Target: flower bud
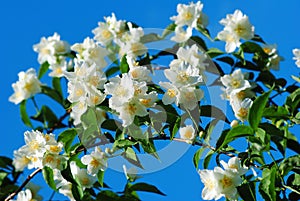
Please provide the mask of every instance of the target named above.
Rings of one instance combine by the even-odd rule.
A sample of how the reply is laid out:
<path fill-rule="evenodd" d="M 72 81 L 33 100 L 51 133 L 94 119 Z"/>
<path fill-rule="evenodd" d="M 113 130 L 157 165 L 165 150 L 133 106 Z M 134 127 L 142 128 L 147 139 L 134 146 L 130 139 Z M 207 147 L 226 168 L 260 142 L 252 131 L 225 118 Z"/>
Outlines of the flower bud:
<path fill-rule="evenodd" d="M 238 125 L 240 123 L 236 120 L 233 120 L 230 124 L 230 125 L 232 128 Z"/>

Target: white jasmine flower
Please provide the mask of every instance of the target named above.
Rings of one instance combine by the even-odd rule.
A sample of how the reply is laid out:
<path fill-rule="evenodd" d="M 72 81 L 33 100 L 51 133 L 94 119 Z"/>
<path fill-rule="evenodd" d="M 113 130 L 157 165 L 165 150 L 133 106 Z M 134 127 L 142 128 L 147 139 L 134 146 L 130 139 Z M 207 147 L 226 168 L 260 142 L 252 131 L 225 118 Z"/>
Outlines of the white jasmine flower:
<path fill-rule="evenodd" d="M 167 105 L 170 104 L 174 103 L 174 101 L 177 106 L 178 104 L 178 99 L 179 93 L 180 93 L 178 88 L 174 85 L 172 83 L 166 82 L 159 82 L 159 85 L 164 88 L 166 89 L 166 91 L 163 96 L 162 100 L 163 104 Z"/>
<path fill-rule="evenodd" d="M 94 63 L 95 63 L 97 67 L 101 69 L 105 67 L 106 67 L 107 63 L 106 64 L 105 58 L 108 54 L 107 50 L 97 44 L 94 40 L 88 37 L 84 39 L 83 43 L 78 43 L 74 44 L 71 48 L 72 50 L 77 52 L 78 53 L 77 57 L 79 60 L 83 60 L 90 65 L 91 65 Z"/>
<path fill-rule="evenodd" d="M 182 87 L 181 89 L 180 87 L 180 92 L 178 98 L 178 102 L 180 105 L 181 103 L 183 107 L 187 109 L 192 110 L 196 107 L 198 106 L 198 101 L 200 101 L 204 96 L 203 90 L 192 87 Z"/>
<path fill-rule="evenodd" d="M 27 190 L 20 191 L 17 195 L 17 199 L 15 200 L 10 200 L 13 201 L 30 201 L 34 200 L 31 192 L 30 189 L 25 189 Z"/>
<path fill-rule="evenodd" d="M 129 41 L 131 42 L 118 42 L 119 47 L 120 45 L 120 49 L 119 53 L 120 57 L 122 57 L 126 54 L 131 57 L 136 58 L 138 56 L 142 56 L 147 53 L 147 48 L 143 43 L 139 42 L 133 42 Z"/>
<path fill-rule="evenodd" d="M 75 161 L 72 161 L 70 164 L 71 171 L 74 178 L 78 179 L 78 180 L 83 188 L 91 188 L 95 182 L 96 182 L 97 178 L 88 174 L 86 169 L 81 169 L 77 166 Z"/>
<path fill-rule="evenodd" d="M 30 154 L 27 155 L 30 156 L 33 154 L 39 156 L 43 156 L 44 152 L 45 154 L 46 148 L 45 150 L 46 141 L 43 134 L 39 131 L 38 130 L 36 131 L 26 131 L 24 134 L 24 138 L 26 145 L 25 151 L 26 149 Z"/>
<path fill-rule="evenodd" d="M 279 55 L 277 49 L 277 45 L 275 44 L 269 44 L 267 45 L 263 44 L 262 47 L 263 51 L 267 54 L 269 55 L 269 60 L 268 65 L 267 63 L 268 68 L 275 70 L 279 70 L 279 68 L 280 62 L 284 60 L 284 58 Z"/>
<path fill-rule="evenodd" d="M 43 37 L 41 38 L 40 43 L 34 45 L 33 48 L 35 52 L 39 53 L 38 57 L 38 61 L 41 65 L 42 64 L 47 61 L 49 64 L 53 64 L 56 63 L 57 57 L 62 54 L 69 52 L 70 48 L 69 44 L 65 41 L 61 41 L 60 39 L 60 35 L 59 35 L 56 33 L 54 33 L 54 35 L 47 38 Z"/>
<path fill-rule="evenodd" d="M 225 49 L 226 52 L 230 53 L 234 51 L 235 49 L 241 45 L 240 38 L 236 35 L 233 34 L 227 30 L 222 30 L 224 31 L 219 32 L 217 36 L 217 38 L 221 40 L 226 42 Z"/>
<path fill-rule="evenodd" d="M 109 106 L 112 108 L 119 107 L 117 106 L 122 106 L 124 103 L 129 101 L 134 95 L 134 86 L 132 78 L 127 74 L 123 74 L 122 77 L 123 78 L 117 77 L 111 78 L 109 83 L 108 83 L 104 85 L 106 95 L 107 94 L 113 95 L 112 96 L 109 100 Z"/>
<path fill-rule="evenodd" d="M 109 24 L 103 22 L 99 22 L 98 25 L 98 27 L 92 30 L 92 32 L 95 36 L 94 35 L 94 39 L 100 43 L 101 45 L 106 46 L 111 43 L 114 38 L 114 34 L 110 29 L 110 28 Z"/>
<path fill-rule="evenodd" d="M 49 74 L 50 77 L 63 77 L 65 72 L 66 72 L 67 68 L 68 65 L 66 61 L 63 60 L 59 63 L 55 63 L 50 65 L 49 68 L 51 70 L 52 70 Z"/>
<path fill-rule="evenodd" d="M 240 39 L 248 40 L 254 37 L 254 28 L 251 24 L 247 16 L 243 14 L 240 10 L 236 10 L 233 14 L 227 14 L 226 19 L 222 19 L 219 23 L 225 26 L 223 31 L 220 32 L 217 37 L 221 40 L 226 41 L 226 52 L 233 52 L 236 48 L 240 46 Z"/>
<path fill-rule="evenodd" d="M 195 130 L 192 125 L 188 125 L 184 127 L 181 127 L 179 130 L 180 137 L 181 139 L 190 140 L 194 140 L 195 136 L 196 136 L 195 134 Z"/>
<path fill-rule="evenodd" d="M 87 165 L 87 173 L 93 176 L 95 176 L 98 172 L 99 170 L 104 171 L 107 167 L 107 159 L 105 153 L 101 151 L 102 150 L 98 147 L 95 147 L 95 149 L 92 153 L 88 155 L 84 155 L 81 159 L 81 162 L 86 165 Z"/>
<path fill-rule="evenodd" d="M 224 162 L 226 161 L 221 160 L 220 162 L 225 170 L 230 170 L 237 173 L 239 175 L 243 175 L 249 170 L 246 168 L 241 166 L 241 164 L 240 160 L 236 157 L 233 157 L 229 159 L 228 163 Z"/>
<path fill-rule="evenodd" d="M 132 78 L 133 79 L 139 81 L 144 81 L 149 82 L 153 79 L 150 76 L 150 71 L 147 67 L 141 66 L 136 66 L 138 67 L 130 68 L 130 69 L 128 73 Z"/>
<path fill-rule="evenodd" d="M 243 122 L 247 120 L 248 116 L 249 109 L 251 108 L 253 102 L 250 98 L 246 98 L 242 101 L 235 99 L 231 100 L 231 105 L 235 114 L 235 117 Z"/>
<path fill-rule="evenodd" d="M 220 192 L 220 184 L 218 180 L 215 172 L 211 170 L 199 170 L 198 172 L 200 176 L 202 183 L 204 183 L 204 187 L 202 191 L 202 199 L 206 200 L 210 200 L 214 199 L 217 200 L 221 198 L 222 196 L 222 194 Z"/>
<path fill-rule="evenodd" d="M 197 20 L 199 19 L 202 12 L 201 12 L 203 8 L 203 4 L 199 1 L 195 4 L 192 2 L 188 5 L 182 4 L 178 4 L 177 7 L 177 11 L 178 15 L 176 16 L 171 17 L 170 19 L 175 22 L 176 25 L 181 27 L 185 25 L 191 27 L 195 28 L 197 25 Z"/>
<path fill-rule="evenodd" d="M 298 66 L 296 67 L 300 67 L 300 49 L 295 48 L 294 50 L 293 48 L 293 52 L 294 56 L 293 59 L 297 61 L 294 63 Z"/>
<path fill-rule="evenodd" d="M 63 143 L 59 142 L 54 142 L 56 143 L 46 144 L 45 149 L 46 147 L 47 152 L 58 155 L 62 150 L 63 146 Z"/>
<path fill-rule="evenodd" d="M 249 81 L 244 79 L 244 76 L 240 69 L 236 70 L 231 74 L 229 75 L 225 75 L 220 78 L 222 83 L 226 88 L 226 92 L 227 96 L 231 96 L 229 95 L 233 92 L 237 93 L 238 92 L 246 89 L 251 87 Z"/>
<path fill-rule="evenodd" d="M 74 121 L 74 125 L 79 125 L 81 122 L 81 118 L 82 114 L 83 114 L 87 111 L 87 107 L 88 107 L 87 103 L 84 98 L 82 99 L 80 99 L 79 102 L 75 102 L 77 103 L 73 105 L 72 110 L 70 114 L 70 116 Z"/>
<path fill-rule="evenodd" d="M 18 104 L 24 100 L 25 100 L 35 95 L 36 94 L 41 92 L 41 82 L 38 80 L 35 69 L 31 68 L 26 71 L 27 72 L 21 71 L 23 72 L 18 73 L 19 80 L 15 83 L 12 84 L 12 86 L 14 90 L 14 94 L 9 97 L 9 101 L 14 103 L 17 104 Z"/>
<path fill-rule="evenodd" d="M 138 172 L 137 168 L 133 167 L 132 167 L 128 169 L 127 168 L 124 164 L 123 167 L 122 165 L 123 169 L 126 179 L 132 182 L 133 182 L 137 179 L 141 177 L 142 176 L 138 176 L 137 173 Z"/>
<path fill-rule="evenodd" d="M 25 153 L 23 153 L 20 149 L 18 150 L 14 150 L 13 154 L 14 154 L 13 162 L 12 162 L 17 172 L 18 171 L 22 171 L 27 167 L 30 162 L 30 160 Z"/>
<path fill-rule="evenodd" d="M 64 156 L 56 154 L 51 153 L 47 152 L 49 153 L 45 153 L 44 157 L 43 155 L 43 161 L 42 159 L 43 166 L 46 166 L 51 168 L 52 169 L 57 169 L 62 170 L 63 168 L 63 162 L 67 161 L 66 160 L 66 158 Z"/>
<path fill-rule="evenodd" d="M 73 196 L 71 188 L 72 188 L 72 184 L 63 178 L 60 171 L 56 169 L 53 169 L 53 178 L 54 180 L 59 193 L 63 194 L 63 195 L 68 197 L 70 200 L 71 201 L 75 201 L 74 197 Z"/>
<path fill-rule="evenodd" d="M 240 176 L 237 173 L 230 170 L 223 170 L 223 169 L 219 167 L 215 167 L 214 170 L 214 175 L 219 184 L 219 188 L 218 190 L 222 196 L 226 197 L 226 198 L 234 200 L 237 199 L 238 195 L 238 193 L 236 187 L 242 184 L 242 180 Z"/>
<path fill-rule="evenodd" d="M 181 43 L 185 42 L 192 36 L 192 32 L 193 28 L 191 27 L 186 28 L 186 31 L 183 27 L 177 26 L 176 26 L 175 30 L 175 34 L 172 38 L 171 36 L 171 40 L 177 42 L 177 43 Z"/>

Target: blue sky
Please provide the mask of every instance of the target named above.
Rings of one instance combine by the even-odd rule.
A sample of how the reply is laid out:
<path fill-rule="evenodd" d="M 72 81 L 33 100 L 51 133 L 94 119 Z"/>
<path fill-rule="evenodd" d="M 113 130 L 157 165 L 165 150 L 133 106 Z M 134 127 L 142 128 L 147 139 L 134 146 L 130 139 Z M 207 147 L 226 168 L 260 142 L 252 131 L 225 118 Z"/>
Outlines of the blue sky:
<path fill-rule="evenodd" d="M 100 1 L 93 0 L 89 1 L 63 1 L 59 0 L 45 1 L 32 0 L 28 1 L 14 0 L 16 1 L 1 1 L 0 6 L 0 21 L 1 29 L 0 33 L 1 43 L 0 53 L 2 74 L 0 81 L 1 90 L 0 103 L 1 119 L 0 124 L 2 129 L 0 147 L 0 155 L 12 156 L 12 152 L 24 144 L 23 135 L 27 128 L 21 123 L 18 106 L 8 102 L 8 98 L 13 92 L 11 84 L 17 80 L 17 73 L 32 67 L 38 69 L 37 56 L 32 49 L 32 45 L 38 43 L 41 37 L 51 35 L 55 32 L 59 33 L 62 39 L 71 43 L 82 42 L 85 37 L 92 36 L 91 30 L 97 26 L 98 21 L 103 21 L 103 17 L 115 13 L 118 19 L 132 21 L 145 28 L 164 28 L 171 23 L 169 17 L 176 14 L 176 3 L 186 3 L 190 1 L 166 0 L 138 1 L 134 0 L 120 1 L 122 0 Z M 263 37 L 265 41 L 271 44 L 277 43 L 280 54 L 286 59 L 281 64 L 281 70 L 274 73 L 281 76 L 298 75 L 299 71 L 292 59 L 292 49 L 300 46 L 299 27 L 300 11 L 300 1 L 296 0 L 283 1 L 275 0 L 271 1 L 265 0 L 203 0 L 204 7 L 203 11 L 209 16 L 209 24 L 208 28 L 214 37 L 223 27 L 217 22 L 229 13 L 233 13 L 235 9 L 239 9 L 249 17 L 251 22 L 255 27 L 255 32 Z M 192 201 L 201 200 L 202 185 L 192 163 L 192 158 L 195 148 L 190 148 L 183 157 L 169 167 L 157 172 L 145 175 L 144 180 L 155 185 L 169 196 L 165 197 L 146 194 L 142 194 L 141 198 L 146 201 L 155 200 L 167 200 L 178 201 L 187 200 Z M 124 186 L 125 178 L 118 172 L 110 171 L 106 176 L 106 182 L 119 190 Z M 43 191 L 44 197 L 50 196 L 51 192 Z"/>

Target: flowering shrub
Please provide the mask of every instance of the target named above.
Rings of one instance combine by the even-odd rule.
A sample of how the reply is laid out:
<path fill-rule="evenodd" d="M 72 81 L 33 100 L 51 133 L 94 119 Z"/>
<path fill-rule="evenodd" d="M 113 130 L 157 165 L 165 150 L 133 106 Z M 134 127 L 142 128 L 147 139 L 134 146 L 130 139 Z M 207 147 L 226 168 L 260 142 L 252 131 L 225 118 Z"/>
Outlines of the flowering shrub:
<path fill-rule="evenodd" d="M 172 22 L 165 30 L 150 33 L 135 23 L 117 19 L 115 14 L 104 18 L 92 32 L 94 37 L 84 39 L 82 43 L 71 44 L 61 39 L 58 33 L 48 37 L 42 37 L 39 43 L 33 46 L 33 50 L 38 53 L 38 61 L 41 67 L 37 70 L 31 68 L 25 72 L 20 72 L 18 81 L 12 85 L 14 92 L 8 100 L 20 106 L 21 118 L 30 129 L 24 132 L 24 145 L 14 152 L 13 160 L 3 156 L 0 165 L 0 199 L 11 200 L 43 200 L 38 194 L 39 187 L 27 183 L 40 171 L 50 188 L 72 200 L 140 200 L 139 191 L 166 195 L 154 185 L 138 181 L 138 170 L 127 168 L 125 164 L 130 164 L 142 170 L 145 166 L 139 156 L 143 153 L 158 160 L 160 156 L 156 142 L 161 140 L 168 144 L 175 141 L 199 147 L 192 160 L 203 184 L 202 200 L 217 200 L 224 197 L 228 200 L 297 200 L 300 196 L 299 183 L 300 145 L 293 131 L 299 127 L 300 119 L 300 91 L 299 86 L 300 78 L 293 76 L 295 82 L 290 84 L 283 78 L 277 78 L 272 74 L 272 70 L 278 70 L 281 59 L 275 45 L 268 44 L 257 34 L 247 15 L 238 10 L 219 21 L 225 27 L 213 38 L 207 27 L 209 18 L 203 11 L 203 4 L 199 1 L 185 5 L 180 3 L 177 7 L 177 15 L 170 18 Z M 103 179 L 107 168 L 114 168 L 109 162 L 114 159 L 121 161 L 120 167 L 124 172 L 128 181 L 123 192 L 116 192 L 109 188 Z M 36 101 L 35 97 L 45 95 L 56 102 L 66 113 L 59 115 L 50 104 Z M 228 112 L 214 103 L 215 98 L 228 103 L 230 107 Z M 295 64 L 300 68 L 300 49 L 293 49 Z M 24 181 L 20 181 L 19 176 L 26 169 L 35 169 Z M 166 41 L 173 42 L 166 47 L 151 48 L 150 44 L 161 44 Z M 211 87 L 223 89 L 223 94 L 213 94 Z M 43 83 L 47 73 L 52 83 L 51 86 Z M 282 94 L 286 96 L 284 102 L 277 102 L 276 97 Z M 28 108 L 31 101 L 37 112 L 31 114 Z M 225 51 L 213 46 L 224 41 Z M 167 66 L 159 64 L 161 58 L 168 60 Z M 213 132 L 218 134 L 217 142 L 211 140 Z M 214 128 L 221 122 L 223 126 L 221 132 Z M 220 156 L 227 156 L 228 162 L 221 160 Z M 216 167 L 208 169 L 213 163 L 215 159 Z M 235 118 L 229 118 L 232 111 Z M 3 187 L 10 185 L 9 189 Z"/>

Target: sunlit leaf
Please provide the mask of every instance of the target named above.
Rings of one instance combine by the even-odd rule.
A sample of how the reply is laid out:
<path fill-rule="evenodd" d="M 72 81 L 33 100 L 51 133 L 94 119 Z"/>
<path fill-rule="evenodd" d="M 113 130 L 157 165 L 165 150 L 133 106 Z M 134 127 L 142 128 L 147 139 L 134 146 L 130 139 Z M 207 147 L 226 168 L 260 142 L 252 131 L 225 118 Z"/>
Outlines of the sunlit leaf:
<path fill-rule="evenodd" d="M 24 100 L 20 103 L 20 112 L 21 118 L 24 124 L 29 127 L 32 128 L 33 128 L 33 126 L 27 113 L 26 108 L 26 102 L 28 101 Z"/>
<path fill-rule="evenodd" d="M 265 200 L 271 201 L 275 201 L 276 199 L 275 185 L 276 175 L 276 169 L 273 165 L 271 169 L 265 168 L 263 171 L 262 175 L 262 179 L 259 185 L 259 191 L 262 196 Z"/>
<path fill-rule="evenodd" d="M 54 179 L 53 171 L 52 168 L 45 166 L 42 171 L 43 175 L 44 178 L 46 182 L 49 186 L 50 187 L 54 190 L 57 191 L 56 186 Z"/>

